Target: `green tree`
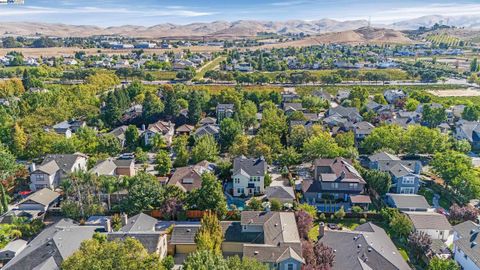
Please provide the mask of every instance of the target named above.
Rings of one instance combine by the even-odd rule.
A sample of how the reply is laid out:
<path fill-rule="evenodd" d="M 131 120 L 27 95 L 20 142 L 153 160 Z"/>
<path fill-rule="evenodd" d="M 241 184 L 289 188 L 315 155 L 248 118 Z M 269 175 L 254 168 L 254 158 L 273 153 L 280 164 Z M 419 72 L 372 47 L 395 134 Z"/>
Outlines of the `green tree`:
<path fill-rule="evenodd" d="M 227 205 L 222 186 L 221 182 L 212 174 L 207 172 L 207 173 L 202 174 L 202 180 L 201 187 L 195 190 L 188 194 L 187 200 L 190 207 L 195 209 L 202 210 L 208 210 L 212 211 L 216 213 L 220 216 L 224 216 L 227 211 Z"/>
<path fill-rule="evenodd" d="M 290 146 L 284 149 L 280 152 L 279 161 L 281 165 L 286 167 L 289 168 L 293 165 L 300 163 L 301 159 L 301 155 L 295 150 L 295 148 Z"/>
<path fill-rule="evenodd" d="M 200 94 L 196 91 L 192 91 L 190 94 L 188 101 L 188 120 L 189 124 L 196 125 L 200 120 L 202 116 L 202 104 Z"/>
<path fill-rule="evenodd" d="M 405 238 L 411 233 L 413 229 L 413 225 L 411 221 L 406 215 L 402 214 L 397 214 L 399 215 L 394 216 L 390 223 L 390 226 L 392 230 L 397 236 L 401 238 Z"/>
<path fill-rule="evenodd" d="M 260 262 L 252 258 L 244 257 L 241 259 L 237 256 L 231 256 L 227 258 L 227 261 L 228 269 L 235 270 L 267 270 L 269 269 L 267 265 Z"/>
<path fill-rule="evenodd" d="M 344 209 L 343 206 L 342 206 L 339 210 L 334 213 L 335 218 L 339 219 L 343 219 L 344 218 L 346 214 Z"/>
<path fill-rule="evenodd" d="M 398 154 L 402 148 L 403 137 L 405 132 L 400 126 L 396 125 L 387 125 L 385 126 L 381 126 L 374 129 L 371 134 L 367 136 L 361 144 L 363 149 L 368 153 L 372 153 L 378 150 L 383 149 L 391 149 Z"/>
<path fill-rule="evenodd" d="M 174 139 L 172 146 L 173 148 L 173 152 L 174 152 L 176 156 L 173 165 L 175 167 L 180 167 L 185 166 L 188 164 L 189 154 L 187 147 L 188 143 L 188 137 L 186 136 L 179 136 Z"/>
<path fill-rule="evenodd" d="M 111 156 L 114 156 L 121 152 L 121 145 L 119 141 L 116 137 L 111 134 L 102 134 L 104 135 L 98 137 L 98 145 L 96 151 L 96 152 L 101 153 L 105 153 Z"/>
<path fill-rule="evenodd" d="M 133 125 L 129 125 L 126 130 L 125 133 L 125 143 L 126 147 L 132 150 L 135 149 L 138 144 L 139 138 L 139 133 L 137 127 Z"/>
<path fill-rule="evenodd" d="M 158 171 L 159 175 L 163 175 L 162 176 L 166 175 L 171 172 L 170 171 L 172 167 L 172 165 L 171 160 L 167 151 L 162 150 L 158 152 L 156 156 L 156 164 L 155 169 Z"/>
<path fill-rule="evenodd" d="M 176 93 L 171 85 L 165 85 L 163 88 L 163 99 L 165 104 L 165 108 L 163 112 L 166 117 L 169 118 L 174 118 L 178 116 L 180 109 L 180 107 L 177 101 L 177 93 Z"/>
<path fill-rule="evenodd" d="M 143 108 L 142 117 L 145 122 L 150 123 L 156 121 L 163 111 L 164 109 L 164 105 L 157 95 L 153 93 L 149 92 L 146 93 L 143 104 Z"/>
<path fill-rule="evenodd" d="M 423 107 L 422 121 L 426 123 L 427 126 L 432 128 L 437 126 L 447 120 L 447 118 L 445 110 L 443 107 L 437 108 L 432 108 L 429 104 L 425 104 Z"/>
<path fill-rule="evenodd" d="M 221 247 L 223 240 L 223 232 L 220 223 L 216 214 L 209 211 L 207 211 L 202 218 L 200 227 L 195 237 L 195 242 L 199 251 L 205 250 L 213 252 L 214 254 L 221 255 Z"/>
<path fill-rule="evenodd" d="M 12 137 L 12 146 L 13 150 L 16 154 L 20 156 L 23 155 L 25 149 L 27 145 L 28 138 L 25 132 L 21 126 L 17 123 L 15 123 L 13 129 L 11 137 Z"/>
<path fill-rule="evenodd" d="M 414 125 L 416 126 L 409 126 L 403 137 L 404 141 L 404 151 L 410 154 L 433 154 L 438 151 L 439 152 L 446 150 L 450 147 L 448 140 L 448 136 L 444 135 L 437 129 L 431 129 L 427 127 Z"/>
<path fill-rule="evenodd" d="M 219 152 L 216 141 L 215 140 L 212 135 L 205 135 L 200 138 L 196 141 L 194 146 L 192 149 L 191 154 L 192 162 L 195 163 L 205 160 L 212 162 L 213 162 L 217 159 Z"/>
<path fill-rule="evenodd" d="M 431 259 L 428 265 L 427 270 L 459 270 L 461 269 L 459 265 L 454 261 L 451 259 L 443 259 L 436 257 L 435 257 Z"/>
<path fill-rule="evenodd" d="M 244 128 L 248 128 L 253 126 L 256 124 L 257 120 L 257 107 L 255 103 L 249 100 L 248 100 L 244 102 L 239 110 L 238 115 L 238 117 Z"/>
<path fill-rule="evenodd" d="M 480 117 L 480 110 L 478 106 L 472 105 L 467 105 L 462 113 L 462 118 L 468 121 L 477 121 Z"/>
<path fill-rule="evenodd" d="M 277 199 L 272 199 L 268 202 L 270 202 L 271 211 L 280 211 L 282 210 L 282 206 L 281 202 Z"/>
<path fill-rule="evenodd" d="M 222 147 L 222 149 L 227 149 L 233 145 L 234 139 L 242 133 L 242 127 L 240 123 L 235 120 L 231 118 L 226 118 L 225 120 L 224 118 L 220 124 L 219 140 Z"/>
<path fill-rule="evenodd" d="M 333 138 L 332 138 L 330 134 L 322 131 L 315 136 L 311 137 L 304 143 L 303 150 L 303 155 L 305 160 L 312 160 L 318 158 L 334 158 L 339 156 L 340 152 L 340 148 Z"/>
<path fill-rule="evenodd" d="M 298 125 L 300 126 L 293 126 L 288 137 L 288 143 L 289 145 L 294 147 L 298 150 L 302 149 L 304 143 L 307 139 L 309 136 L 307 129 L 302 125 Z"/>
<path fill-rule="evenodd" d="M 367 181 L 368 187 L 374 190 L 380 195 L 382 196 L 386 194 L 390 189 L 392 182 L 390 174 L 388 172 L 384 172 L 376 170 L 366 170 L 364 169 L 362 174 L 363 178 Z"/>
<path fill-rule="evenodd" d="M 406 110 L 411 112 L 415 111 L 420 104 L 420 102 L 415 99 L 411 98 L 407 98 L 406 102 L 405 103 L 405 108 Z"/>
<path fill-rule="evenodd" d="M 206 250 L 201 250 L 190 254 L 186 259 L 183 264 L 183 269 L 188 270 L 229 270 L 228 266 L 225 260 L 222 255 L 216 254 L 214 252 Z"/>
<path fill-rule="evenodd" d="M 20 166 L 16 163 L 16 159 L 14 155 L 2 144 L 0 142 L 0 180 L 5 180 L 10 177 L 14 176 L 16 172 L 20 169 Z"/>
<path fill-rule="evenodd" d="M 94 238 L 83 242 L 80 246 L 79 250 L 74 253 L 63 262 L 61 268 L 67 270 L 76 270 L 85 269 L 85 265 L 93 269 L 130 269 L 134 270 L 153 269 L 157 269 L 161 270 L 165 269 L 161 263 L 161 262 L 157 254 L 148 254 L 148 252 L 138 240 L 131 238 L 127 238 L 123 241 L 107 241 L 99 237 Z"/>
<path fill-rule="evenodd" d="M 261 201 L 254 197 L 253 198 L 252 197 L 248 203 L 248 209 L 254 211 L 259 211 L 263 210 L 263 207 Z"/>

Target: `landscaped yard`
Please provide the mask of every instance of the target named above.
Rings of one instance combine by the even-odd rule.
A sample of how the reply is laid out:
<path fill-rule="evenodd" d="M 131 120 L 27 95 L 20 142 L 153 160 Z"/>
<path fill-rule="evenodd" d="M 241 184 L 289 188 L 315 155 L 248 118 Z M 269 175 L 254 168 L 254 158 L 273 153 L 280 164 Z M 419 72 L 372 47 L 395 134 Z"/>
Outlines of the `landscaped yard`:
<path fill-rule="evenodd" d="M 346 219 L 340 220 L 334 219 L 336 220 L 327 219 L 327 220 L 323 222 L 326 224 L 330 223 L 334 223 L 341 227 L 348 230 L 353 230 L 360 225 L 359 223 L 359 219 L 355 218 L 353 219 Z M 318 237 L 319 233 L 318 231 L 319 227 L 319 222 L 314 222 L 314 227 L 310 230 L 309 234 L 309 238 L 313 241 L 316 241 Z"/>

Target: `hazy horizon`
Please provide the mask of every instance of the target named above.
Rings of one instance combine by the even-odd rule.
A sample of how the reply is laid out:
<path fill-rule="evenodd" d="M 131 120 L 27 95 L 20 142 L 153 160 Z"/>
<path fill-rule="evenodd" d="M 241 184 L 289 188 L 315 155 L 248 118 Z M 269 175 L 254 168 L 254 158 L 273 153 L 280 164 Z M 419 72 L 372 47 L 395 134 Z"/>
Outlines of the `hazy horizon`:
<path fill-rule="evenodd" d="M 66 0 L 55 1 L 37 0 L 26 0 L 24 5 L 0 5 L 0 22 L 28 22 L 59 23 L 77 25 L 94 25 L 103 27 L 127 25 L 149 26 L 163 23 L 184 24 L 203 22 L 249 20 L 272 21 L 333 19 L 342 21 L 349 20 L 370 20 L 377 24 L 387 24 L 399 21 L 430 15 L 457 16 L 480 15 L 480 3 L 476 1 L 462 1 L 456 2 L 436 0 L 426 0 L 384 1 L 380 3 L 370 0 L 320 0 L 316 1 L 308 0 L 266 0 L 261 2 L 250 0 L 246 0 L 239 2 L 214 0 L 203 3 L 191 0 L 183 1 L 172 1 L 138 0 L 134 3 L 124 0 L 117 1 L 109 0 L 88 0 L 84 1 Z"/>

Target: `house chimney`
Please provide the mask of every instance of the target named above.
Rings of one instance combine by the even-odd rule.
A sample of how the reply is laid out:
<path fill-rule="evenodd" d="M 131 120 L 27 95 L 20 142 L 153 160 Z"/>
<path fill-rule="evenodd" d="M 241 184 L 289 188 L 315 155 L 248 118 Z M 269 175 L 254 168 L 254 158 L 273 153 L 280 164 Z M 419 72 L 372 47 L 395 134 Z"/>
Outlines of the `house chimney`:
<path fill-rule="evenodd" d="M 34 172 L 36 170 L 36 166 L 35 162 L 32 162 L 30 166 L 30 172 Z"/>
<path fill-rule="evenodd" d="M 128 217 L 126 213 L 122 213 L 121 216 L 122 226 L 125 226 L 128 222 Z"/>
<path fill-rule="evenodd" d="M 143 132 L 144 130 L 145 132 L 146 128 L 145 123 L 144 125 L 143 123 L 141 127 Z"/>
<path fill-rule="evenodd" d="M 318 239 L 320 239 L 324 236 L 325 232 L 325 225 L 322 221 L 319 225 L 319 232 Z"/>
<path fill-rule="evenodd" d="M 112 231 L 111 222 L 110 218 L 107 218 L 104 225 L 104 228 L 107 233 Z"/>

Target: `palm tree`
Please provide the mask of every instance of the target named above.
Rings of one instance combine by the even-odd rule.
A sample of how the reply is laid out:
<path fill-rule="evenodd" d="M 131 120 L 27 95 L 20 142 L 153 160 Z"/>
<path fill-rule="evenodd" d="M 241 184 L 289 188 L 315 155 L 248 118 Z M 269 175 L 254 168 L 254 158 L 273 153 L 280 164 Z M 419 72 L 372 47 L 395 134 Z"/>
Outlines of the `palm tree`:
<path fill-rule="evenodd" d="M 73 191 L 73 184 L 71 180 L 72 179 L 66 178 L 61 181 L 59 186 L 63 191 L 66 199 L 68 199 L 69 195 L 69 193 Z"/>
<path fill-rule="evenodd" d="M 99 178 L 103 192 L 107 194 L 107 202 L 108 208 L 110 211 L 111 207 L 111 194 L 116 191 L 117 187 L 116 183 L 118 182 L 115 176 L 103 176 Z"/>

